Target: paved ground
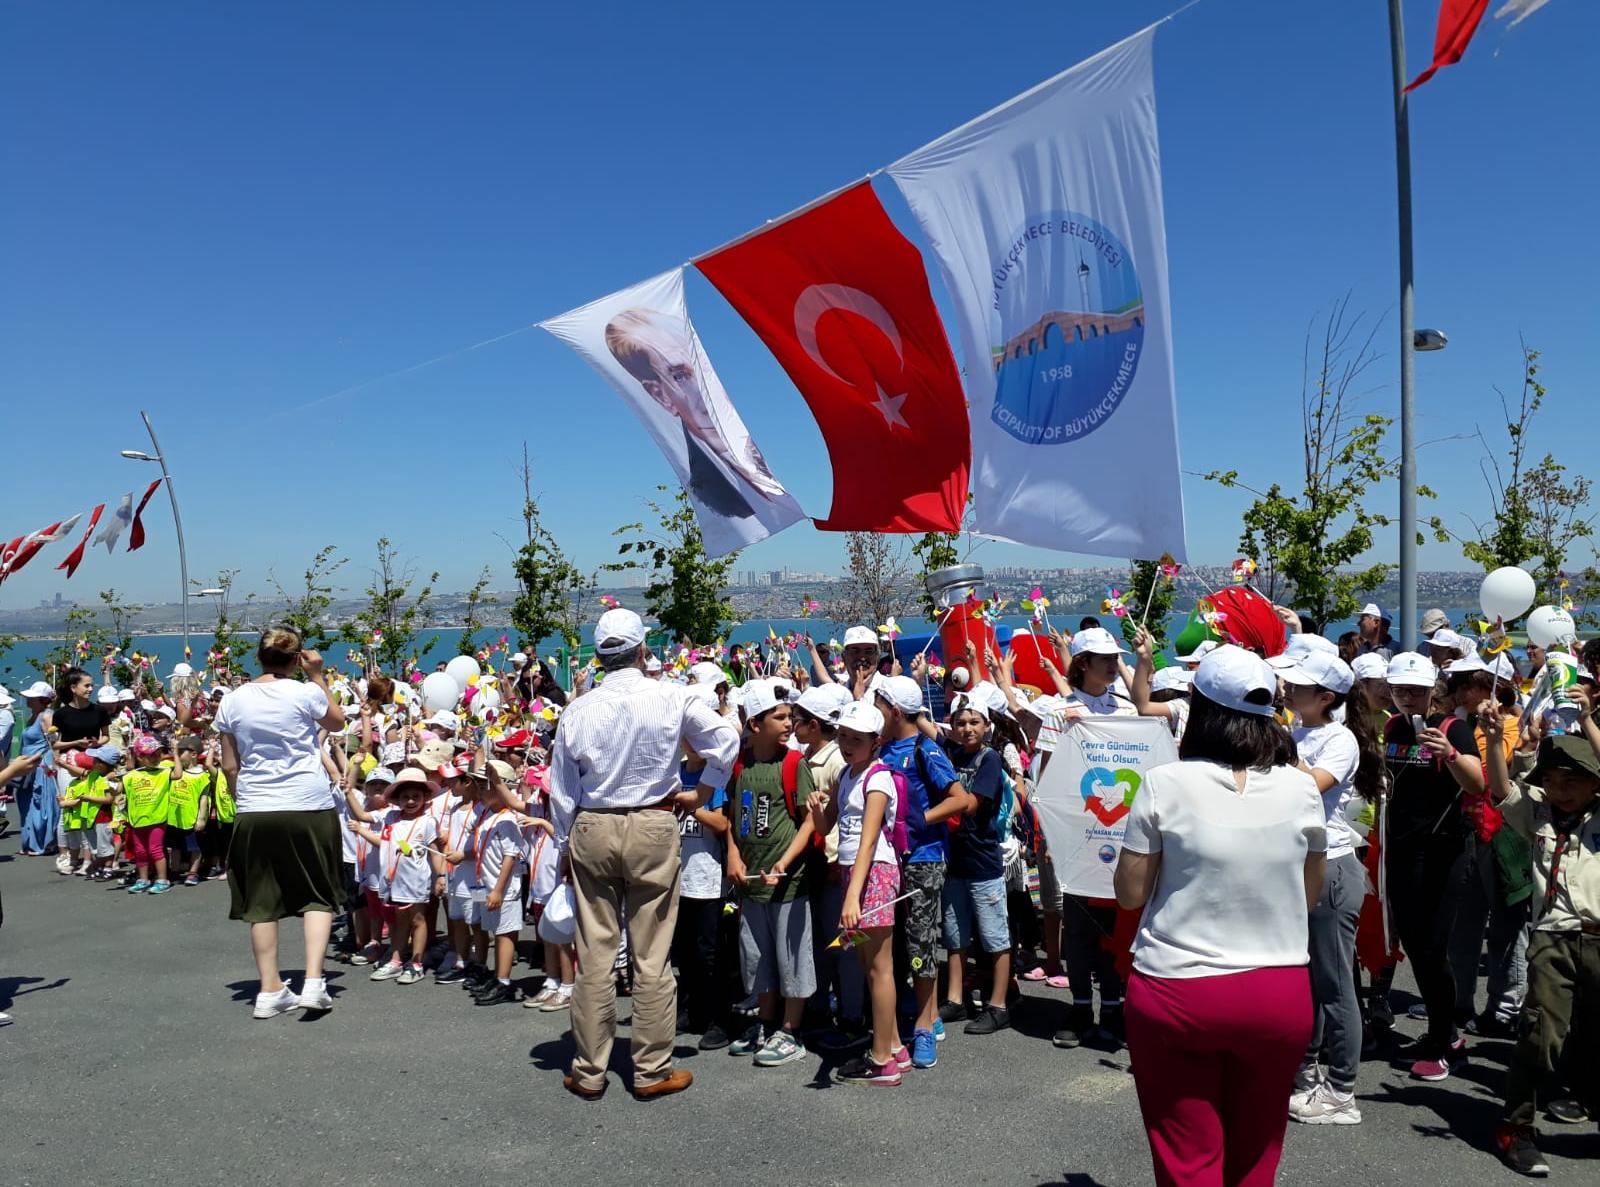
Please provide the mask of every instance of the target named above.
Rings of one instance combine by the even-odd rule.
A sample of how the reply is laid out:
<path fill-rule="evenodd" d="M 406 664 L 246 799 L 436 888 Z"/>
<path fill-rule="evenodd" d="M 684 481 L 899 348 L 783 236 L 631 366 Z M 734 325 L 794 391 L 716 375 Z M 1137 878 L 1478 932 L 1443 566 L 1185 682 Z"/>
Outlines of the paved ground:
<path fill-rule="evenodd" d="M 252 1020 L 253 979 L 244 927 L 226 920 L 226 885 L 214 883 L 152 899 L 58 877 L 44 859 L 15 857 L 15 836 L 0 842 L 6 921 L 0 936 L 0 1002 L 18 1021 L 0 1032 L 0 1163 L 6 1184 L 264 1183 L 433 1181 L 592 1184 L 698 1181 L 747 1184 L 903 1182 L 1048 1185 L 1143 1184 L 1152 1180 L 1126 1055 L 1050 1047 L 1060 1008 L 1050 995 L 1030 996 L 1013 1031 L 985 1039 L 952 1034 L 936 1070 L 913 1074 L 899 1090 L 830 1086 L 819 1061 L 765 1072 L 720 1053 L 680 1052 L 698 1079 L 688 1094 L 648 1103 L 633 1102 L 616 1079 L 600 1103 L 578 1102 L 559 1086 L 570 1051 L 563 1017 L 512 1007 L 476 1008 L 455 988 L 370 983 L 357 968 L 330 966 L 336 1009 L 317 1019 Z M 1440 1085 L 1414 1084 L 1385 1064 L 1365 1065 L 1359 1091 L 1366 1120 L 1360 1127 L 1290 1128 L 1282 1181 L 1300 1184 L 1489 1183 L 1516 1181 L 1487 1151 L 1508 1047 L 1484 1041 L 1464 1075 Z M 1600 1141 L 1590 1126 L 1546 1135 L 1557 1178 L 1573 1183 L 1599 1180 Z M 285 927 L 285 953 L 299 943 L 298 926 Z"/>

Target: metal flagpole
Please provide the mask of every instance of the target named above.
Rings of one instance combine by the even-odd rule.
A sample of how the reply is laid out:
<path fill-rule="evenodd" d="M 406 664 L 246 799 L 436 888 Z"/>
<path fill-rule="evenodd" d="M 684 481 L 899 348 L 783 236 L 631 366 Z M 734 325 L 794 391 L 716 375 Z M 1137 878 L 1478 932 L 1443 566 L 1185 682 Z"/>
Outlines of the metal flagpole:
<path fill-rule="evenodd" d="M 1411 190 L 1408 103 L 1406 91 L 1402 0 L 1388 0 L 1395 112 L 1400 298 L 1400 412 L 1399 607 L 1401 645 L 1408 651 L 1415 650 L 1418 634 L 1417 601 L 1417 508 L 1414 421 L 1414 315 Z"/>
<path fill-rule="evenodd" d="M 185 663 L 190 655 L 189 583 L 187 573 L 186 549 L 179 508 L 171 475 L 151 421 L 147 413 L 141 410 L 141 417 L 148 431 L 155 453 L 155 460 L 159 463 L 173 513 L 179 554 L 181 585 L 182 625 Z"/>

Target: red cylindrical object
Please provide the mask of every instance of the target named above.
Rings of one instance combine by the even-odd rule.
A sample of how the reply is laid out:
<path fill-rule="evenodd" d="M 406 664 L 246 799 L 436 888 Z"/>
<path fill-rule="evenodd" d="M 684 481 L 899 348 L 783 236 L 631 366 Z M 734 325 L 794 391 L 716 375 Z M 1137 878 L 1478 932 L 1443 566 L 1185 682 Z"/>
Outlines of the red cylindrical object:
<path fill-rule="evenodd" d="M 980 616 L 976 608 L 963 603 L 952 608 L 943 616 L 939 633 L 946 669 L 953 677 L 957 670 L 966 670 L 965 648 L 969 639 L 976 650 L 978 670 L 970 674 L 965 684 L 956 683 L 958 690 L 974 686 L 985 678 L 984 660 L 985 648 L 992 650 L 998 658 L 1000 651 L 992 626 Z"/>
<path fill-rule="evenodd" d="M 1019 631 L 1011 636 L 1009 654 L 1014 658 L 1013 677 L 1016 683 L 1035 687 L 1043 691 L 1053 693 L 1056 686 L 1045 669 L 1043 662 L 1046 657 L 1058 665 L 1061 661 L 1055 653 L 1049 638 Z"/>

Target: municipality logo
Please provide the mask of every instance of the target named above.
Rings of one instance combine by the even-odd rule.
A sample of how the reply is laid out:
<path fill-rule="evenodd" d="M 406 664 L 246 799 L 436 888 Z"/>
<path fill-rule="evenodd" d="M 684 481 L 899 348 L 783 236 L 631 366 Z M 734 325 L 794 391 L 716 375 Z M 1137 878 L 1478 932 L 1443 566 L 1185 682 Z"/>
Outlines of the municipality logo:
<path fill-rule="evenodd" d="M 993 308 L 998 315 L 999 339 L 991 347 L 996 383 L 992 421 L 1016 439 L 1029 444 L 1059 444 L 1087 437 L 1113 415 L 1132 384 L 1144 343 L 1145 322 L 1142 292 L 1128 250 L 1110 231 L 1090 217 L 1071 211 L 1041 215 L 1020 228 L 993 268 Z"/>

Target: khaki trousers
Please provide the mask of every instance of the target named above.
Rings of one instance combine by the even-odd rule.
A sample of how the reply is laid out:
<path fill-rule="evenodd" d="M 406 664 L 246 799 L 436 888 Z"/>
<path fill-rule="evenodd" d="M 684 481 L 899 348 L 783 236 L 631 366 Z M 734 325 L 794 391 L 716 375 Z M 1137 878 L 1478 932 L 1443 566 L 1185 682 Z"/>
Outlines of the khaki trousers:
<path fill-rule="evenodd" d="M 677 988 L 669 960 L 676 920 L 680 863 L 678 819 L 671 811 L 649 809 L 630 813 L 579 812 L 569 843 L 575 895 L 578 969 L 571 1010 L 576 1051 L 571 1070 L 575 1081 L 587 1090 L 603 1087 L 615 1034 L 616 998 L 613 968 L 620 940 L 620 906 L 625 903 L 635 972 L 631 1031 L 635 1089 L 659 1082 L 669 1074 L 676 1027 Z"/>

